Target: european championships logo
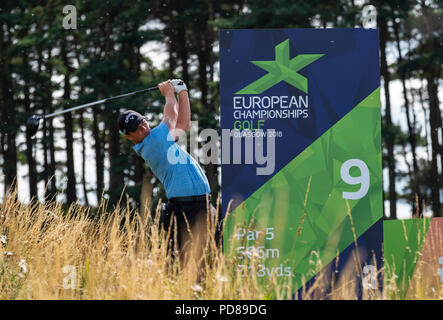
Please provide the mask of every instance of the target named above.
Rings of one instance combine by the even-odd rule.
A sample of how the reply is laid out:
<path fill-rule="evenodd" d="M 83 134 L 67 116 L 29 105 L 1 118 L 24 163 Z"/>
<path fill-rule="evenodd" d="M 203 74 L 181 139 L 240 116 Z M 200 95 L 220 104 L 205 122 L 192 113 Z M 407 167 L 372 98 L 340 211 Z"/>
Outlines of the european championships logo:
<path fill-rule="evenodd" d="M 290 49 L 289 38 L 275 46 L 275 61 L 249 61 L 257 66 L 265 70 L 267 74 L 254 81 L 233 95 L 233 130 L 228 133 L 228 137 L 232 136 L 235 142 L 233 154 L 239 155 L 233 163 L 241 165 L 242 143 L 238 138 L 245 138 L 244 150 L 255 150 L 256 163 L 261 165 L 266 163 L 266 167 L 257 167 L 256 175 L 268 175 L 273 174 L 275 167 L 275 138 L 280 138 L 284 135 L 282 130 L 276 130 L 268 125 L 265 130 L 265 120 L 276 119 L 305 119 L 309 118 L 308 87 L 308 79 L 297 72 L 323 56 L 325 54 L 299 54 L 290 60 Z M 280 96 L 258 96 L 262 93 L 282 81 L 286 82 L 306 94 L 289 96 L 284 95 Z M 245 152 L 245 164 L 253 164 L 252 152 Z M 224 151 L 223 156 L 230 161 L 230 151 Z M 266 160 L 263 162 L 264 156 L 264 138 L 266 138 Z M 230 146 L 224 146 L 223 150 L 230 150 Z M 247 97 L 238 95 L 248 95 Z"/>
<path fill-rule="evenodd" d="M 325 54 L 300 54 L 291 59 L 289 53 L 289 38 L 279 44 L 275 47 L 275 61 L 249 61 L 268 72 L 267 74 L 235 93 L 236 94 L 260 94 L 275 85 L 282 81 L 286 82 L 304 92 L 304 93 L 308 93 L 308 87 L 307 78 L 301 75 L 297 72 L 323 56 Z"/>

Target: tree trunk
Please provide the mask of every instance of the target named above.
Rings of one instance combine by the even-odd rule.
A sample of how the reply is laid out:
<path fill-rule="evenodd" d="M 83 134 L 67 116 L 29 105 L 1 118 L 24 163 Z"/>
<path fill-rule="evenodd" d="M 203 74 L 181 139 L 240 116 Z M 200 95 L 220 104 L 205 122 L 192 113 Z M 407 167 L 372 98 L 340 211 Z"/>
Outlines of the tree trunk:
<path fill-rule="evenodd" d="M 86 177 L 86 150 L 85 133 L 84 122 L 83 111 L 80 111 L 80 118 L 79 123 L 81 131 L 81 135 L 82 155 L 82 184 L 84 196 L 85 205 L 89 207 L 89 202 L 85 175 Z M 82 88 L 81 91 L 83 91 Z"/>
<path fill-rule="evenodd" d="M 107 116 L 110 116 L 107 126 L 109 130 L 108 141 L 108 153 L 110 166 L 109 171 L 110 180 L 108 193 L 110 197 L 109 203 L 112 205 L 117 203 L 120 198 L 124 185 L 124 181 L 122 165 L 119 160 L 120 154 L 120 134 L 117 125 L 115 125 L 115 119 L 117 119 L 119 114 L 119 109 L 115 109 Z M 105 60 L 111 60 L 113 48 L 111 37 L 111 21 L 113 18 L 111 11 L 106 15 L 105 30 Z M 111 80 L 106 79 L 110 89 L 112 85 Z M 126 198 L 122 197 L 121 205 L 125 204 Z"/>
<path fill-rule="evenodd" d="M 429 146 L 429 139 L 428 134 L 429 136 L 428 124 L 429 120 L 428 111 L 426 107 L 425 99 L 424 99 L 422 90 L 425 90 L 425 86 L 423 82 L 423 79 L 421 79 L 421 85 L 417 92 L 419 97 L 420 105 L 421 105 L 424 116 L 424 120 L 423 121 L 424 125 L 425 137 L 425 142 L 427 157 L 427 159 L 430 163 L 431 159 L 431 152 Z"/>
<path fill-rule="evenodd" d="M 26 153 L 28 165 L 29 190 L 30 200 L 38 197 L 37 190 L 37 178 L 35 165 L 35 161 L 33 152 L 34 140 L 29 134 L 26 134 Z M 24 79 L 24 101 L 25 111 L 28 116 L 31 116 L 30 96 L 29 79 Z M 29 72 L 29 69 L 27 55 L 24 54 L 22 57 L 23 59 L 23 64 L 26 69 L 26 72 Z"/>
<path fill-rule="evenodd" d="M 416 144 L 417 146 L 416 138 L 415 127 L 412 123 L 410 117 L 410 104 L 409 99 L 407 94 L 406 77 L 404 70 L 400 70 L 399 74 L 402 84 L 404 104 L 408 129 L 408 140 L 411 147 L 412 160 L 412 164 L 413 168 L 411 178 L 412 197 L 411 201 L 412 205 L 412 212 L 419 217 L 422 217 L 423 212 L 422 197 L 419 187 L 418 182 L 418 175 L 419 171 L 416 150 Z M 399 26 L 395 18 L 393 20 L 394 32 L 398 54 L 399 56 L 398 60 L 398 64 L 401 68 L 404 61 L 403 58 L 400 45 Z"/>
<path fill-rule="evenodd" d="M 85 135 L 84 118 L 83 114 L 84 110 L 83 109 L 79 111 L 79 122 L 81 133 L 82 156 L 82 176 L 81 178 L 84 197 L 85 205 L 89 207 L 88 190 L 87 192 L 86 179 L 86 146 Z M 75 35 L 74 37 L 75 41 L 75 48 L 76 58 L 79 66 L 81 66 L 82 65 L 80 55 L 78 49 L 77 51 L 78 39 Z M 84 95 L 84 88 L 82 84 L 80 84 L 80 96 Z"/>
<path fill-rule="evenodd" d="M 437 81 L 434 75 L 434 69 L 429 67 L 426 71 L 427 89 L 429 97 L 430 123 L 430 131 L 432 151 L 431 154 L 431 187 L 432 209 L 435 217 L 441 217 L 440 191 L 441 177 L 438 171 L 438 155 L 440 148 L 438 139 L 439 121 L 438 113 L 440 113 L 438 97 L 438 88 Z"/>
<path fill-rule="evenodd" d="M 438 90 L 439 72 L 435 66 L 434 61 L 429 61 L 423 69 L 425 78 L 427 82 L 427 89 L 429 100 L 430 133 L 432 150 L 431 155 L 431 189 L 432 209 L 435 217 L 441 217 L 440 191 L 441 181 L 441 176 L 438 171 L 438 155 L 441 149 L 438 136 L 439 132 L 442 128 L 441 112 L 439 107 Z M 425 2 L 421 0 L 421 6 L 423 14 L 424 22 L 427 32 L 424 39 L 425 42 L 426 54 L 430 54 L 434 52 L 434 33 L 426 19 L 428 10 Z"/>
<path fill-rule="evenodd" d="M 43 124 L 43 130 L 44 134 L 43 139 L 44 159 L 45 167 L 45 188 L 46 186 L 45 195 L 45 202 L 55 200 L 57 190 L 56 185 L 56 168 L 55 151 L 54 136 L 53 117 L 48 119 L 44 119 Z M 45 113 L 53 113 L 52 93 L 52 89 L 48 89 L 48 91 L 43 93 L 43 105 Z M 51 60 L 52 56 L 51 47 L 48 50 L 48 57 L 46 61 L 46 69 L 49 76 L 47 87 L 50 88 L 51 86 L 51 80 L 53 69 L 51 64 Z M 48 155 L 48 145 L 49 147 L 49 158 Z"/>
<path fill-rule="evenodd" d="M 5 177 L 5 191 L 14 190 L 16 187 L 17 165 L 16 133 L 15 118 L 15 112 L 13 112 L 12 79 L 10 74 L 8 62 L 6 59 L 7 54 L 6 53 L 11 41 L 9 31 L 4 32 L 5 30 L 9 30 L 9 27 L 5 28 L 3 26 L 3 22 L 0 25 L 0 105 L 2 113 L 3 135 L 5 135 L 6 145 L 3 156 L 3 170 Z"/>
<path fill-rule="evenodd" d="M 96 168 L 96 180 L 97 190 L 96 188 L 97 203 L 99 206 L 104 188 L 104 155 L 102 145 L 102 140 L 100 136 L 100 131 L 98 126 L 99 120 L 98 109 L 93 107 L 93 126 L 92 131 L 95 144 L 94 145 L 95 154 Z"/>
<path fill-rule="evenodd" d="M 152 205 L 152 196 L 153 186 L 151 182 L 152 176 L 151 172 L 149 170 L 144 176 L 142 182 L 141 192 L 140 197 L 140 215 L 143 221 L 145 221 L 150 210 Z"/>
<path fill-rule="evenodd" d="M 116 125 L 111 125 L 109 129 L 109 133 L 108 140 L 109 145 L 110 175 L 109 196 L 110 194 L 110 204 L 116 204 L 120 198 L 122 190 L 123 190 L 124 182 L 122 165 L 119 160 L 120 156 L 120 134 Z M 118 110 L 112 113 L 111 118 L 116 120 L 118 116 Z M 125 203 L 126 199 L 127 198 L 123 197 L 121 204 Z"/>
<path fill-rule="evenodd" d="M 174 3 L 173 0 L 169 0 L 168 7 L 169 7 L 168 14 L 168 25 L 166 29 L 166 35 L 168 38 L 168 47 L 169 59 L 168 57 L 169 65 L 169 79 L 174 78 L 174 73 L 177 66 L 177 62 L 175 56 L 175 41 L 174 32 L 175 28 L 174 23 L 175 23 L 173 14 L 172 13 L 172 8 L 174 7 Z"/>
<path fill-rule="evenodd" d="M 204 36 L 200 32 L 197 36 L 198 43 L 199 43 L 197 52 L 198 62 L 199 87 L 201 92 L 201 101 L 204 108 L 208 108 L 208 101 L 207 99 L 208 95 L 207 74 L 206 67 L 207 69 L 208 59 L 207 52 L 205 46 L 206 44 Z"/>
<path fill-rule="evenodd" d="M 134 152 L 132 159 L 133 159 L 134 171 L 134 175 L 132 178 L 136 185 L 141 185 L 143 181 L 143 178 L 145 174 L 144 162 L 143 158 L 142 158 L 135 153 Z"/>
<path fill-rule="evenodd" d="M 385 104 L 385 123 L 387 128 L 391 129 L 393 126 L 391 114 L 390 95 L 389 87 L 390 77 L 386 57 L 386 46 L 388 33 L 387 22 L 384 18 L 379 18 L 380 32 L 380 46 L 381 74 L 384 80 Z M 397 219 L 396 202 L 397 202 L 396 187 L 395 159 L 394 154 L 394 140 L 395 138 L 392 133 L 385 140 L 388 155 L 389 189 L 390 215 L 391 219 Z"/>
<path fill-rule="evenodd" d="M 205 34 L 205 45 L 209 68 L 209 81 L 212 83 L 214 80 L 214 71 L 215 57 L 213 51 L 213 47 L 215 39 L 215 32 L 213 28 L 211 23 L 207 23 L 207 31 Z M 216 196 L 217 191 L 218 187 L 218 169 L 219 165 L 212 162 L 208 164 L 207 177 L 210 184 L 213 195 Z M 215 95 L 210 92 L 211 87 L 208 87 L 208 108 L 214 115 L 217 111 L 216 108 L 216 104 L 214 100 Z M 213 22 L 215 19 L 214 0 L 206 0 L 207 4 L 208 14 L 208 22 Z"/>
<path fill-rule="evenodd" d="M 179 54 L 182 66 L 182 78 L 185 83 L 189 85 L 189 68 L 187 60 L 188 58 L 188 53 L 186 39 L 185 24 L 186 22 L 183 16 L 183 5 L 178 0 L 178 17 L 179 21 L 178 30 L 178 42 L 177 40 Z"/>
<path fill-rule="evenodd" d="M 66 139 L 67 167 L 67 186 L 66 190 L 67 198 L 67 203 L 68 205 L 77 201 L 76 190 L 76 184 L 74 164 L 73 139 L 73 125 L 72 114 L 69 112 L 64 114 L 65 137 Z M 65 109 L 69 108 L 71 92 L 70 77 L 71 68 L 70 66 L 66 48 L 67 44 L 65 39 L 62 40 L 61 49 L 62 58 L 65 68 L 66 66 L 66 73 L 64 76 L 64 90 L 63 97 L 65 105 Z"/>

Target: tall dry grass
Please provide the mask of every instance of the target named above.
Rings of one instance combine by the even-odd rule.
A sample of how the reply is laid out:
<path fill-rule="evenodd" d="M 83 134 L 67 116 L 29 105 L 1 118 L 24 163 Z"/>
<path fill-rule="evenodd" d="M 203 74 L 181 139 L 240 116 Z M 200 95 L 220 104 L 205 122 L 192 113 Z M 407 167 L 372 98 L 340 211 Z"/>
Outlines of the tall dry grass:
<path fill-rule="evenodd" d="M 235 262 L 223 255 L 220 244 L 215 243 L 213 239 L 207 242 L 203 266 L 203 279 L 197 279 L 198 273 L 194 267 L 182 269 L 178 259 L 173 259 L 168 251 L 167 240 L 171 233 L 159 227 L 159 207 L 155 214 L 142 219 L 139 214 L 128 207 L 118 207 L 108 212 L 104 203 L 99 207 L 95 218 L 91 218 L 91 214 L 88 209 L 73 204 L 67 209 L 60 204 L 54 202 L 46 204 L 35 202 L 25 205 L 16 200 L 16 193 L 12 191 L 0 206 L 0 299 L 265 299 L 270 294 L 259 285 L 253 276 L 239 274 L 234 266 Z M 212 235 L 216 227 L 215 217 L 208 228 Z"/>
<path fill-rule="evenodd" d="M 12 191 L 0 206 L 0 299 L 255 299 L 259 300 L 292 298 L 311 299 L 354 299 L 358 298 L 356 275 L 362 275 L 359 253 L 355 251 L 354 258 L 345 269 L 346 276 L 337 277 L 329 270 L 324 268 L 316 257 L 316 252 L 312 253 L 312 272 L 321 271 L 310 288 L 302 288 L 301 293 L 294 296 L 292 282 L 274 279 L 264 282 L 256 276 L 256 270 L 261 261 L 252 257 L 249 261 L 251 269 L 238 273 L 237 266 L 239 257 L 223 255 L 221 246 L 211 238 L 206 244 L 206 252 L 203 258 L 203 277 L 199 279 L 195 265 L 182 269 L 178 259 L 173 259 L 168 251 L 167 240 L 171 234 L 159 227 L 159 207 L 154 215 L 147 215 L 146 219 L 128 207 L 118 207 L 108 211 L 104 201 L 93 216 L 87 208 L 76 205 L 64 208 L 62 204 L 53 202 L 46 204 L 35 202 L 24 204 L 16 200 L 16 193 Z M 386 299 L 395 288 L 392 281 L 383 291 L 363 290 L 361 298 L 366 299 Z M 216 216 L 209 224 L 208 232 L 214 233 L 216 226 Z"/>

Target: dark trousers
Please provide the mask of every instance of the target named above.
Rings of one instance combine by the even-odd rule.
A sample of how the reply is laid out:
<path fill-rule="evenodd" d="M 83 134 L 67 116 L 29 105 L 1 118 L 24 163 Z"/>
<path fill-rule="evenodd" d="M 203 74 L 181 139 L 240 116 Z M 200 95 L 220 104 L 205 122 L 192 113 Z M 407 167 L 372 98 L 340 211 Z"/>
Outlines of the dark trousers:
<path fill-rule="evenodd" d="M 183 201 L 179 198 L 175 198 L 169 199 L 162 209 L 161 222 L 166 232 L 170 231 L 169 248 L 175 258 L 179 258 L 182 269 L 188 267 L 193 268 L 197 268 L 199 274 L 200 273 L 202 265 L 206 256 L 214 246 L 218 247 L 220 236 L 220 221 L 217 221 L 215 210 L 211 203 L 207 206 L 206 198 L 202 197 L 195 200 L 190 200 L 186 198 L 187 201 Z"/>

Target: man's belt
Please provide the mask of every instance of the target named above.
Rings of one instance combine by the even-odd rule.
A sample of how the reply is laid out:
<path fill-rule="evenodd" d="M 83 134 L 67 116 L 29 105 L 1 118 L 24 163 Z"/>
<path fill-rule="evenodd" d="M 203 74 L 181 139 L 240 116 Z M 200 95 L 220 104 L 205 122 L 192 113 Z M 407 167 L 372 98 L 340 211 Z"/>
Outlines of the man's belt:
<path fill-rule="evenodd" d="M 191 202 L 206 201 L 206 197 L 208 197 L 208 201 L 212 200 L 211 199 L 211 195 L 209 194 L 203 194 L 205 195 L 191 196 L 177 197 L 173 197 L 168 200 L 171 202 Z"/>

